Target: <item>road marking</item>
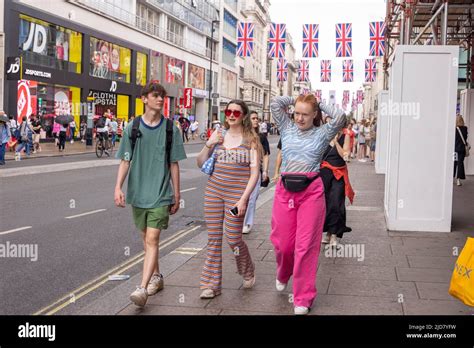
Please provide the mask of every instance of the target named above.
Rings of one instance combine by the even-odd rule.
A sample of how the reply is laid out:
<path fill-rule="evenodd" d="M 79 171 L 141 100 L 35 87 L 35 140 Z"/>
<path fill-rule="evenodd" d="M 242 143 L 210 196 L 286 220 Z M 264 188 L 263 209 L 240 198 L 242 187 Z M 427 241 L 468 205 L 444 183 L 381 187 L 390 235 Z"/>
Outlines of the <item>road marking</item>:
<path fill-rule="evenodd" d="M 184 189 L 186 190 L 181 190 L 180 193 L 188 192 L 189 191 L 196 190 L 197 189 L 195 186 L 194 188 Z"/>
<path fill-rule="evenodd" d="M 83 285 L 82 286 L 56 301 L 52 304 L 34 313 L 33 315 L 52 315 L 56 313 L 71 304 L 71 295 L 74 295 L 74 302 L 96 289 L 109 281 L 108 276 L 112 274 L 117 275 L 129 269 L 144 260 L 144 251 L 135 256 L 91 281 Z M 180 239 L 201 227 L 201 224 L 190 229 L 185 229 L 179 231 L 162 242 L 159 250 L 163 249 Z"/>
<path fill-rule="evenodd" d="M 100 209 L 96 210 L 80 214 L 71 216 L 65 217 L 67 219 L 71 219 L 83 216 L 94 214 L 100 212 L 106 211 L 108 209 Z"/>
<path fill-rule="evenodd" d="M 383 211 L 383 208 L 379 207 L 369 206 L 348 206 L 347 205 L 346 210 L 357 211 Z"/>
<path fill-rule="evenodd" d="M 2 232 L 0 232 L 0 235 L 4 235 L 16 232 L 25 230 L 30 229 L 33 227 L 31 226 L 26 226 L 24 227 L 18 228 Z"/>
<path fill-rule="evenodd" d="M 192 248 L 180 247 L 171 252 L 172 253 L 176 253 L 188 255 L 195 255 L 199 253 L 202 249 L 203 248 Z"/>

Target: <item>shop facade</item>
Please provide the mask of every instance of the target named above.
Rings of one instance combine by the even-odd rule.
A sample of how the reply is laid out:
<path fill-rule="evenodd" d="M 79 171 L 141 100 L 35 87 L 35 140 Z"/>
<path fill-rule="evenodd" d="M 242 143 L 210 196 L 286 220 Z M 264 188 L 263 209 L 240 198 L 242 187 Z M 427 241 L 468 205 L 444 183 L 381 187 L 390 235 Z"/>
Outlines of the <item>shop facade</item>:
<path fill-rule="evenodd" d="M 127 120 L 132 115 L 140 115 L 144 112 L 140 94 L 142 87 L 148 81 L 150 50 L 66 20 L 37 10 L 19 3 L 7 1 L 5 5 L 5 52 L 8 74 L 6 75 L 4 92 L 4 107 L 7 114 L 17 116 L 19 122 L 25 116 L 38 115 L 44 130 L 43 138 L 51 138 L 54 117 L 63 114 L 73 115 L 77 125 L 88 116 L 88 103 L 93 102 L 94 108 L 92 112 L 96 117 L 109 110 L 118 119 Z"/>

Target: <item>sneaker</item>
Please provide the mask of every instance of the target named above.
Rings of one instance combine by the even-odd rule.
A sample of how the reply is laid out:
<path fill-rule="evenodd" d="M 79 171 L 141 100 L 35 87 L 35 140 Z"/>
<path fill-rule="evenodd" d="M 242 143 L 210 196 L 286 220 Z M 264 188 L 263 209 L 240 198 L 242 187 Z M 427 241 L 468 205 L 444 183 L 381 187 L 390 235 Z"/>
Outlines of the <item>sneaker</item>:
<path fill-rule="evenodd" d="M 15 161 L 20 161 L 21 159 L 21 155 L 18 151 L 16 154 L 15 152 Z"/>
<path fill-rule="evenodd" d="M 324 244 L 328 244 L 330 241 L 330 236 L 327 232 L 326 234 L 323 238 L 321 243 Z"/>
<path fill-rule="evenodd" d="M 36 154 L 38 152 L 35 150 L 31 153 Z"/>
<path fill-rule="evenodd" d="M 154 274 L 150 280 L 150 281 L 147 288 L 148 297 L 154 295 L 159 291 L 163 289 L 164 285 L 163 276 L 160 274 Z"/>
<path fill-rule="evenodd" d="M 245 225 L 242 232 L 243 234 L 247 234 L 251 232 L 252 226 L 250 225 Z"/>
<path fill-rule="evenodd" d="M 243 284 L 243 288 L 246 289 L 251 289 L 254 285 L 256 280 L 256 276 L 255 275 L 249 280 L 245 280 L 244 278 Z"/>
<path fill-rule="evenodd" d="M 294 314 L 297 315 L 307 315 L 309 311 L 309 308 L 307 307 L 299 306 L 295 306 L 294 309 Z"/>
<path fill-rule="evenodd" d="M 200 297 L 202 299 L 211 299 L 218 295 L 211 289 L 204 289 L 201 294 Z"/>
<path fill-rule="evenodd" d="M 457 179 L 456 185 L 458 186 L 462 186 L 462 184 L 460 180 L 461 179 Z"/>
<path fill-rule="evenodd" d="M 277 278 L 276 281 L 276 287 L 277 291 L 281 292 L 285 290 L 287 285 L 287 284 L 280 282 Z"/>
<path fill-rule="evenodd" d="M 332 247 L 337 247 L 339 243 L 338 242 L 336 234 L 332 234 L 330 237 L 329 244 Z"/>
<path fill-rule="evenodd" d="M 148 296 L 146 288 L 142 288 L 138 287 L 137 288 L 130 296 L 130 300 L 137 306 L 140 307 L 144 307 L 147 301 Z"/>

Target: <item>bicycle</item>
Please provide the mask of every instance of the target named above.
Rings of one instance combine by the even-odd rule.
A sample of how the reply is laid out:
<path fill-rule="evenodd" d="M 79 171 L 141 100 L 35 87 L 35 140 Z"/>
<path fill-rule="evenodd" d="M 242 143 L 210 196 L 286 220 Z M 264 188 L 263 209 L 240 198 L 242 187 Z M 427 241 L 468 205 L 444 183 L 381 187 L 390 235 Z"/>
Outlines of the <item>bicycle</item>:
<path fill-rule="evenodd" d="M 113 151 L 113 148 L 111 144 L 111 140 L 109 138 L 104 144 L 104 137 L 102 133 L 97 133 L 96 147 L 95 152 L 97 157 L 100 158 L 102 157 L 104 152 L 108 152 L 106 154 L 110 157 Z"/>

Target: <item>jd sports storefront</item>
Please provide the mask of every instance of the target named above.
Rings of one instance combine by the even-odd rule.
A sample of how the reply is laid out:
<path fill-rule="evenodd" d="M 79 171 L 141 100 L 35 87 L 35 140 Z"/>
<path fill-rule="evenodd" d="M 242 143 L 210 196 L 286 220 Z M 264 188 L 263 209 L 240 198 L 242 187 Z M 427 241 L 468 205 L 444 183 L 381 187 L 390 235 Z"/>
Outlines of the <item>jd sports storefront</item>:
<path fill-rule="evenodd" d="M 61 114 L 73 115 L 78 127 L 81 120 L 87 117 L 87 103 L 93 100 L 95 107 L 93 115 L 101 115 L 109 109 L 116 118 L 127 120 L 132 115 L 140 114 L 144 111 L 140 98 L 141 87 L 146 83 L 148 74 L 148 50 L 130 43 L 70 22 L 15 2 L 7 1 L 5 5 L 5 30 L 6 34 L 5 53 L 7 60 L 7 74 L 5 84 L 4 97 L 7 114 L 17 116 L 20 120 L 24 116 L 38 115 L 45 131 L 43 137 L 50 138 L 54 117 Z"/>

